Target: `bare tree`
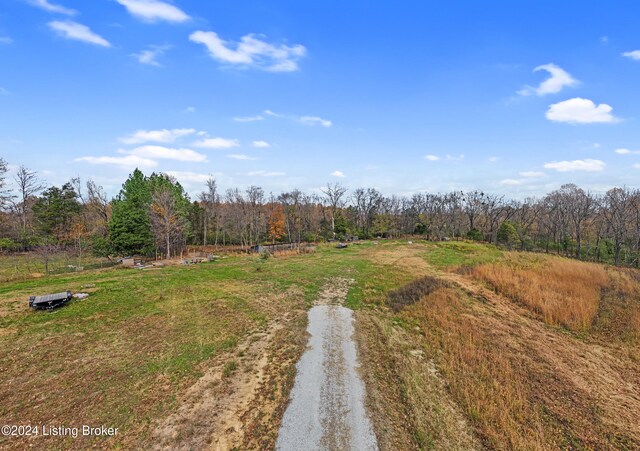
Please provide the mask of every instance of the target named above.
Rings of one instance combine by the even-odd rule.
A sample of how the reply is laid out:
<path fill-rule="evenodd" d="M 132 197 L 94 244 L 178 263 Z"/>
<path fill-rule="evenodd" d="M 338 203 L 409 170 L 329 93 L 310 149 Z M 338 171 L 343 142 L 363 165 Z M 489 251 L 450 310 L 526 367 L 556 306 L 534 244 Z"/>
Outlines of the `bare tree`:
<path fill-rule="evenodd" d="M 614 261 L 616 265 L 620 265 L 622 247 L 627 231 L 628 225 L 631 218 L 631 213 L 630 204 L 631 198 L 629 190 L 625 188 L 613 188 L 606 193 L 604 197 L 605 205 L 603 212 L 609 226 L 613 235 L 614 245 Z"/>
<path fill-rule="evenodd" d="M 335 230 L 335 219 L 337 210 L 343 206 L 343 197 L 348 190 L 343 186 L 337 182 L 333 184 L 328 183 L 326 188 L 322 189 L 322 191 L 327 198 L 330 207 L 331 217 L 331 229 L 334 240 L 336 235 Z"/>
<path fill-rule="evenodd" d="M 211 221 L 214 217 L 219 201 L 219 196 L 217 192 L 217 181 L 211 175 L 206 181 L 207 189 L 200 194 L 200 200 L 204 210 L 203 227 L 203 243 L 206 247 L 208 240 L 208 231 Z M 216 234 L 216 245 L 217 243 L 217 232 Z"/>
<path fill-rule="evenodd" d="M 14 178 L 18 189 L 18 202 L 15 202 L 14 207 L 20 217 L 22 229 L 23 232 L 27 231 L 28 219 L 34 200 L 34 195 L 43 190 L 45 186 L 38 177 L 37 173 L 21 165 L 18 170 Z"/>
<path fill-rule="evenodd" d="M 12 198 L 11 191 L 10 189 L 6 188 L 7 184 L 6 183 L 6 175 L 8 172 L 8 163 L 2 158 L 0 158 L 0 209 L 3 209 L 6 205 Z"/>
<path fill-rule="evenodd" d="M 171 258 L 171 254 L 172 244 L 178 241 L 182 236 L 185 226 L 185 221 L 178 211 L 175 195 L 166 187 L 161 187 L 153 193 L 150 214 L 153 231 L 157 243 L 161 243 L 165 250 L 166 258 Z"/>
<path fill-rule="evenodd" d="M 92 221 L 93 223 L 94 233 L 98 232 L 101 236 L 106 236 L 108 228 L 108 224 L 110 217 L 109 200 L 103 188 L 95 183 L 93 180 L 89 179 L 86 184 L 87 192 L 87 200 L 86 205 L 89 215 L 93 217 Z"/>

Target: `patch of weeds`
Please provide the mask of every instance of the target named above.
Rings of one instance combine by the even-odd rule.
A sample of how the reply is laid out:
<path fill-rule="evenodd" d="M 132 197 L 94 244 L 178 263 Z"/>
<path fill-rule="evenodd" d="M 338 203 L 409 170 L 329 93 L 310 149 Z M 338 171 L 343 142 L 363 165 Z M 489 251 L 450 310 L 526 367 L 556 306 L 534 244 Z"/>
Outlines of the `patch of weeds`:
<path fill-rule="evenodd" d="M 223 368 L 223 376 L 224 378 L 228 378 L 230 376 L 234 373 L 238 366 L 237 361 L 233 360 L 226 363 L 225 364 Z"/>

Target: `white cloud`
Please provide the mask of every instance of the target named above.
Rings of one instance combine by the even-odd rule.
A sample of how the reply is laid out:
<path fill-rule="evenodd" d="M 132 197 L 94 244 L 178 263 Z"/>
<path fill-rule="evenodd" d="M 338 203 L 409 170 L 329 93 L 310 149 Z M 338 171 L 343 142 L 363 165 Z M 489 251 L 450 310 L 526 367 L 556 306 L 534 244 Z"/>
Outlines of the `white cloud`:
<path fill-rule="evenodd" d="M 193 144 L 194 146 L 202 148 L 219 149 L 225 149 L 237 147 L 240 145 L 238 139 L 227 139 L 217 137 L 219 138 L 206 138 Z"/>
<path fill-rule="evenodd" d="M 75 10 L 51 3 L 47 0 L 28 0 L 28 3 L 41 9 L 45 10 L 49 12 L 67 15 L 74 15 L 78 13 Z"/>
<path fill-rule="evenodd" d="M 260 171 L 252 171 L 247 173 L 247 176 L 253 177 L 257 176 L 266 177 L 271 177 L 284 176 L 287 174 L 283 172 L 270 172 L 262 170 L 258 170 Z"/>
<path fill-rule="evenodd" d="M 305 47 L 301 45 L 288 46 L 284 44 L 274 45 L 262 40 L 251 34 L 242 37 L 239 43 L 221 40 L 215 32 L 196 31 L 189 36 L 190 41 L 206 46 L 212 58 L 223 63 L 247 67 L 254 67 L 273 72 L 290 72 L 298 70 L 298 60 L 305 55 L 306 51 Z"/>
<path fill-rule="evenodd" d="M 6 36 L 2 36 L 1 38 L 0 36 L 0 44 L 9 44 L 13 43 L 13 39 L 10 37 Z"/>
<path fill-rule="evenodd" d="M 120 141 L 126 144 L 139 144 L 148 142 L 171 143 L 185 136 L 191 135 L 196 133 L 195 129 L 184 129 L 177 129 L 145 130 L 138 130 L 131 135 L 126 137 L 119 138 Z"/>
<path fill-rule="evenodd" d="M 465 156 L 462 154 L 461 154 L 458 156 L 446 155 L 446 159 L 450 161 L 460 161 L 464 160 Z"/>
<path fill-rule="evenodd" d="M 252 142 L 252 146 L 256 148 L 268 148 L 272 146 L 267 142 L 263 140 L 257 140 Z"/>
<path fill-rule="evenodd" d="M 53 21 L 48 23 L 48 26 L 59 35 L 64 38 L 72 40 L 76 40 L 88 43 L 105 47 L 111 47 L 110 42 L 100 36 L 92 31 L 91 31 L 89 27 L 73 21 L 68 20 L 66 21 Z"/>
<path fill-rule="evenodd" d="M 185 12 L 173 5 L 157 0 L 115 0 L 120 4 L 124 6 L 130 14 L 144 21 L 149 22 L 165 21 L 169 22 L 178 23 L 184 22 L 191 19 Z"/>
<path fill-rule="evenodd" d="M 257 116 L 243 117 L 234 117 L 233 120 L 237 122 L 250 122 L 261 121 L 265 119 L 262 116 L 258 115 Z"/>
<path fill-rule="evenodd" d="M 267 110 L 264 111 L 264 115 L 265 114 L 269 116 L 276 117 L 283 117 L 283 115 L 279 114 L 267 109 Z"/>
<path fill-rule="evenodd" d="M 157 166 L 157 162 L 153 160 L 133 155 L 128 155 L 121 157 L 111 157 L 107 156 L 97 157 L 91 157 L 91 156 L 76 158 L 75 161 L 99 165 L 115 165 L 127 168 L 143 167 L 150 168 Z"/>
<path fill-rule="evenodd" d="M 131 55 L 137 59 L 141 64 L 151 65 L 157 67 L 163 66 L 156 60 L 161 56 L 168 50 L 172 47 L 164 44 L 164 46 L 150 46 L 150 48 Z"/>
<path fill-rule="evenodd" d="M 227 157 L 232 159 L 249 161 L 250 160 L 256 160 L 259 158 L 255 157 L 251 157 L 244 154 L 228 154 Z"/>
<path fill-rule="evenodd" d="M 441 158 L 435 155 L 429 154 L 425 156 L 424 159 L 431 161 L 437 161 Z"/>
<path fill-rule="evenodd" d="M 633 151 L 629 149 L 624 148 L 620 148 L 615 150 L 615 153 L 622 155 L 635 154 L 640 154 L 640 151 Z"/>
<path fill-rule="evenodd" d="M 519 173 L 520 177 L 530 178 L 537 178 L 544 177 L 545 173 L 544 172 L 536 171 L 524 171 Z"/>
<path fill-rule="evenodd" d="M 546 118 L 552 121 L 576 124 L 601 123 L 611 123 L 619 121 L 616 117 L 611 114 L 613 108 L 606 104 L 597 105 L 592 101 L 588 99 L 578 98 L 574 98 L 551 105 L 546 114 Z"/>
<path fill-rule="evenodd" d="M 637 169 L 640 169 L 640 164 L 634 164 L 633 167 Z"/>
<path fill-rule="evenodd" d="M 510 186 L 515 186 L 523 184 L 521 180 L 513 179 L 505 179 L 501 181 L 500 182 L 501 185 Z"/>
<path fill-rule="evenodd" d="M 588 159 L 582 160 L 562 161 L 547 163 L 543 166 L 547 169 L 552 169 L 561 172 L 582 171 L 593 172 L 605 170 L 604 169 L 606 165 L 602 160 Z"/>
<path fill-rule="evenodd" d="M 185 184 L 194 183 L 205 183 L 211 177 L 215 175 L 222 175 L 221 173 L 211 174 L 205 174 L 186 171 L 167 171 L 166 173 L 171 176 L 177 179 L 181 183 Z"/>
<path fill-rule="evenodd" d="M 320 125 L 324 127 L 328 128 L 332 126 L 332 121 L 328 120 L 315 116 L 303 116 L 299 118 L 300 122 L 306 125 L 314 126 L 316 125 Z"/>
<path fill-rule="evenodd" d="M 346 177 L 344 173 L 342 171 L 336 170 L 330 174 L 331 176 L 340 178 L 344 178 Z"/>
<path fill-rule="evenodd" d="M 523 96 L 528 96 L 534 94 L 540 96 L 557 93 L 561 91 L 565 87 L 575 86 L 580 83 L 563 69 L 552 63 L 551 63 L 535 67 L 534 72 L 541 71 L 547 71 L 551 76 L 545 80 L 537 87 L 526 86 L 517 93 Z"/>
<path fill-rule="evenodd" d="M 495 156 L 493 156 L 488 158 L 488 161 L 492 163 L 496 162 L 500 160 L 500 158 Z"/>
<path fill-rule="evenodd" d="M 189 149 L 181 148 L 178 149 L 152 145 L 148 145 L 135 148 L 131 150 L 118 150 L 118 153 L 132 155 L 143 158 L 167 159 L 179 161 L 192 162 L 207 162 L 207 156 Z"/>
<path fill-rule="evenodd" d="M 622 55 L 625 57 L 635 60 L 639 60 L 640 62 L 640 50 L 636 50 L 634 51 L 624 52 Z"/>
<path fill-rule="evenodd" d="M 187 113 L 194 113 L 196 112 L 196 108 L 192 106 L 188 106 L 190 107 L 185 108 L 184 112 Z"/>

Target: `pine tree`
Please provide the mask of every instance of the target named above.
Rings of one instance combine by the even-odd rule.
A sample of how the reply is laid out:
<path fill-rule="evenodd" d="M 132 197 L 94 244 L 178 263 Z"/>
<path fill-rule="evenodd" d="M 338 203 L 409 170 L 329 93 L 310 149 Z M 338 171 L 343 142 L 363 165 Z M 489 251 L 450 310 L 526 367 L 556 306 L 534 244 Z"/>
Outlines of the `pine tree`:
<path fill-rule="evenodd" d="M 149 214 L 152 197 L 148 178 L 137 168 L 125 182 L 120 192 L 112 204 L 112 216 L 109 225 L 109 237 L 114 251 L 121 254 L 150 254 L 153 248 L 154 242 Z"/>

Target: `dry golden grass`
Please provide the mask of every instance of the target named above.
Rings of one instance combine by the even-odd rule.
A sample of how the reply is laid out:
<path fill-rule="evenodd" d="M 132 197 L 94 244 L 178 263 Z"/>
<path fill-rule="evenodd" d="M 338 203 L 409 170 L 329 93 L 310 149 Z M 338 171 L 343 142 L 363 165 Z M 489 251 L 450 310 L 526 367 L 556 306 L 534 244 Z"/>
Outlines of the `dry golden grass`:
<path fill-rule="evenodd" d="M 499 449 L 546 449 L 545 443 L 552 443 L 553 439 L 543 426 L 539 407 L 527 402 L 528 383 L 522 372 L 522 365 L 515 365 L 503 345 L 497 345 L 473 316 L 467 314 L 459 292 L 450 288 L 442 288 L 433 292 L 418 303 L 405 309 L 404 316 L 418 321 L 428 344 L 427 348 L 443 373 L 450 391 L 474 426 L 484 445 Z"/>
<path fill-rule="evenodd" d="M 603 377 L 602 369 L 611 367 L 597 360 L 600 354 L 579 341 L 542 328 L 535 321 L 524 320 L 513 311 L 506 316 L 489 304 L 482 304 L 458 289 L 444 287 L 433 291 L 419 302 L 404 308 L 400 315 L 409 324 L 417 324 L 424 339 L 426 356 L 434 361 L 447 385 L 447 389 L 474 428 L 476 434 L 484 446 L 491 449 L 635 449 L 640 443 L 637 439 L 637 429 L 633 432 L 611 422 L 611 414 L 603 413 L 613 401 L 609 394 L 602 393 L 606 405 L 602 405 L 598 394 L 574 381 L 574 371 L 593 371 Z M 562 361 L 573 362 L 568 369 L 556 367 L 559 355 Z M 587 368 L 579 355 L 590 356 Z M 634 373 L 628 373 L 632 381 Z"/>
<path fill-rule="evenodd" d="M 487 282 L 498 292 L 531 309 L 549 324 L 562 325 L 574 331 L 588 331 L 597 314 L 603 291 L 611 287 L 612 282 L 604 266 L 596 264 L 552 257 L 534 256 L 525 256 L 521 254 L 510 254 L 500 263 L 484 264 L 471 268 L 470 273 L 475 278 Z"/>

